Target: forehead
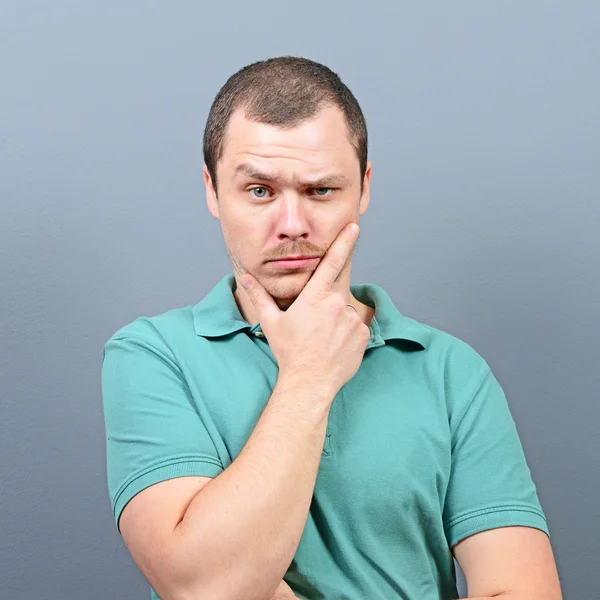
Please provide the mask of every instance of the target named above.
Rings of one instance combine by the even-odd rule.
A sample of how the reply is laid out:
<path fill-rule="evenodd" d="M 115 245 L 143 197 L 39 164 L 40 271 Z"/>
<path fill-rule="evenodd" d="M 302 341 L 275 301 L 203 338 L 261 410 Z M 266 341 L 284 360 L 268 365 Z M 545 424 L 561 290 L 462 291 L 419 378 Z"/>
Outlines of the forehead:
<path fill-rule="evenodd" d="M 250 160 L 275 168 L 287 168 L 294 165 L 297 169 L 318 170 L 333 167 L 345 170 L 353 170 L 359 165 L 355 149 L 351 142 L 345 118 L 340 108 L 327 106 L 321 109 L 311 118 L 294 127 L 285 128 L 257 122 L 246 118 L 242 111 L 237 111 L 232 115 L 225 134 L 223 154 L 220 162 L 229 170 L 235 171 L 237 166 Z"/>

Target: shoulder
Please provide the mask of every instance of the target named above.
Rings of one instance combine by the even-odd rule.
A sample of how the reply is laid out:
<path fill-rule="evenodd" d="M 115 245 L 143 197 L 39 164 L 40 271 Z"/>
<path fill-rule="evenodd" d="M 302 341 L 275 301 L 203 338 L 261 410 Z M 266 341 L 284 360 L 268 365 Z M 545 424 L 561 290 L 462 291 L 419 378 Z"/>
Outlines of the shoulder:
<path fill-rule="evenodd" d="M 432 373 L 448 376 L 459 377 L 463 375 L 472 375 L 474 371 L 482 373 L 489 370 L 489 365 L 482 355 L 465 339 L 452 334 L 445 330 L 440 329 L 426 323 L 407 316 L 402 315 L 404 329 L 418 331 L 424 341 L 424 352 L 419 353 L 426 362 Z"/>
<path fill-rule="evenodd" d="M 468 341 L 439 328 L 411 319 L 417 325 L 429 331 L 425 351 L 417 353 L 421 356 L 423 375 L 430 386 L 437 390 L 444 396 L 449 412 L 453 412 L 468 403 L 491 372 L 488 362 Z"/>
<path fill-rule="evenodd" d="M 174 308 L 152 316 L 140 316 L 120 327 L 110 336 L 106 343 L 115 340 L 127 338 L 144 338 L 154 340 L 158 340 L 163 339 L 163 341 L 171 340 L 180 336 L 186 336 L 194 332 L 193 326 L 192 307 L 189 305 L 184 307 Z"/>
<path fill-rule="evenodd" d="M 485 359 L 469 342 L 446 331 L 430 327 L 432 333 L 429 346 L 430 354 L 430 359 L 444 368 L 447 373 L 455 376 L 468 375 L 472 375 L 474 371 L 481 373 L 488 371 L 490 367 Z"/>
<path fill-rule="evenodd" d="M 129 347 L 144 348 L 172 359 L 181 352 L 182 348 L 186 348 L 195 337 L 192 312 L 192 306 L 186 306 L 171 309 L 155 315 L 150 316 L 142 315 L 118 328 L 104 344 L 104 354 L 110 349 L 117 346 L 121 347 L 126 343 Z"/>

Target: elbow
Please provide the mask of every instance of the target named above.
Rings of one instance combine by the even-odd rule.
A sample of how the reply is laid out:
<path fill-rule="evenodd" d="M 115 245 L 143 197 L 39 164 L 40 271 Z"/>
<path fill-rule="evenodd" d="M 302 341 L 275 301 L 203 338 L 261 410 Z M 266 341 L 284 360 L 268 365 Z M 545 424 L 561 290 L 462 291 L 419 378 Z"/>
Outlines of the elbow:
<path fill-rule="evenodd" d="M 251 577 L 247 578 L 245 586 L 234 583 L 236 578 L 226 578 L 220 577 L 208 582 L 203 583 L 199 582 L 191 583 L 185 586 L 180 586 L 175 590 L 171 596 L 160 596 L 162 600 L 271 600 L 275 592 L 275 588 L 265 593 L 264 586 L 256 586 L 249 584 Z"/>
<path fill-rule="evenodd" d="M 256 569 L 242 561 L 227 561 L 219 567 L 219 561 L 207 560 L 205 565 L 199 565 L 197 561 L 193 564 L 183 558 L 182 553 L 179 548 L 177 552 L 163 552 L 159 558 L 155 553 L 153 564 L 138 564 L 147 580 L 161 600 L 270 600 L 281 578 L 271 582 L 260 576 L 257 577 Z"/>
<path fill-rule="evenodd" d="M 208 586 L 202 585 L 197 583 L 193 585 L 189 584 L 183 585 L 179 583 L 167 582 L 163 581 L 154 583 L 150 582 L 151 586 L 162 600 L 227 600 L 217 593 Z"/>
<path fill-rule="evenodd" d="M 160 581 L 156 581 L 155 584 L 151 584 L 153 588 L 162 600 L 238 600 L 232 597 L 230 592 L 225 591 L 223 584 L 219 582 L 218 578 L 212 578 L 208 580 L 204 577 L 197 576 L 195 579 L 188 578 L 183 579 L 181 578 L 165 577 Z"/>
<path fill-rule="evenodd" d="M 214 576 L 209 577 L 205 574 L 196 572 L 193 577 L 187 576 L 182 577 L 180 576 L 174 577 L 172 571 L 169 577 L 164 577 L 161 582 L 157 582 L 152 586 L 158 595 L 163 600 L 245 600 L 250 597 L 245 593 L 235 594 L 231 587 L 231 582 L 226 580 L 221 576 Z"/>
<path fill-rule="evenodd" d="M 191 586 L 181 587 L 173 591 L 172 595 L 160 596 L 161 600 L 234 600 L 234 598 L 224 592 L 224 590 L 204 585 Z"/>
<path fill-rule="evenodd" d="M 228 600 L 215 590 L 215 582 L 207 580 L 197 568 L 195 573 L 182 572 L 181 564 L 170 560 L 163 554 L 157 564 L 137 564 L 149 584 L 161 600 Z"/>

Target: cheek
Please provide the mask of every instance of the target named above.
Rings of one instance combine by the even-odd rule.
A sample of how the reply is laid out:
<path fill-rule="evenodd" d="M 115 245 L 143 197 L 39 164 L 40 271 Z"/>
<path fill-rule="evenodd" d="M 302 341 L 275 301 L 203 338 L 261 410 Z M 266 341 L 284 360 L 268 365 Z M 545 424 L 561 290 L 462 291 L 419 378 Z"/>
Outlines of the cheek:
<path fill-rule="evenodd" d="M 262 241 L 260 234 L 260 229 L 257 227 L 251 227 L 246 223 L 229 223 L 222 227 L 225 241 L 231 253 L 248 263 L 248 265 L 261 261 Z"/>
<path fill-rule="evenodd" d="M 237 240 L 235 241 L 243 240 L 251 233 L 252 227 L 248 224 L 253 221 L 246 215 L 242 214 L 238 211 L 231 212 L 230 210 L 221 212 L 221 223 L 223 231 L 231 241 Z"/>
<path fill-rule="evenodd" d="M 327 239 L 332 243 L 346 225 L 351 222 L 356 222 L 357 220 L 352 212 L 345 211 L 341 212 L 335 216 L 335 218 L 329 221 L 327 227 L 323 231 Z"/>

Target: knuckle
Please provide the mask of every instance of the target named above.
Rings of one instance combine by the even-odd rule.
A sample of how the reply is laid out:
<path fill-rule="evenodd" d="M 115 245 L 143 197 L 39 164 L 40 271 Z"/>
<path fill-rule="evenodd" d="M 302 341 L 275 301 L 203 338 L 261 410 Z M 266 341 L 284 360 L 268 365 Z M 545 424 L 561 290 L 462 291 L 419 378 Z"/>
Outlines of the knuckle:
<path fill-rule="evenodd" d="M 345 257 L 340 255 L 333 255 L 330 260 L 330 264 L 333 269 L 337 270 L 341 270 L 343 267 L 346 261 Z"/>
<path fill-rule="evenodd" d="M 315 308 L 318 304 L 322 302 L 326 302 L 330 295 L 327 291 L 318 289 L 314 297 L 308 297 L 308 302 L 311 308 Z"/>
<path fill-rule="evenodd" d="M 346 303 L 342 300 L 336 299 L 332 304 L 332 309 L 336 315 L 344 312 L 346 308 Z"/>

